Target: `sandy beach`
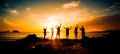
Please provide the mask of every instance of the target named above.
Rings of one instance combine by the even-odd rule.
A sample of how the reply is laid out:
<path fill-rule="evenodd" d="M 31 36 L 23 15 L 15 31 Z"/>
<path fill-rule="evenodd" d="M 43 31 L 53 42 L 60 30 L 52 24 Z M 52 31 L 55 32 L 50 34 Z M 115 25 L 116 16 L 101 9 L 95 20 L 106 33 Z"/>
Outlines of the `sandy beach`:
<path fill-rule="evenodd" d="M 53 39 L 55 40 L 51 39 L 52 40 L 47 39 L 38 39 L 37 41 L 29 42 L 25 41 L 27 42 L 21 40 L 15 41 L 4 42 L 0 42 L 1 44 L 1 46 L 0 46 L 2 50 L 3 53 L 5 53 L 9 52 L 13 54 L 21 54 L 28 53 L 32 54 L 37 53 L 37 54 L 41 53 L 50 54 L 91 54 L 91 51 L 85 48 L 83 48 L 80 42 L 80 40 L 76 40 L 72 39 L 71 40 L 65 39 L 59 39 L 61 40 L 57 39 Z M 5 51 L 7 52 L 4 52 Z"/>
<path fill-rule="evenodd" d="M 116 46 L 116 44 L 114 40 L 116 39 L 118 38 L 116 38 L 119 33 L 119 31 L 114 31 L 109 34 L 105 36 L 107 37 L 103 38 L 102 37 L 100 38 L 91 38 L 85 37 L 82 39 L 45 39 L 36 37 L 35 33 L 34 35 L 29 35 L 22 39 L 21 39 L 14 41 L 1 41 L 0 44 L 0 48 L 1 52 L 0 53 L 4 54 L 8 53 L 12 54 L 10 53 L 15 54 L 103 54 L 114 53 L 114 49 Z"/>

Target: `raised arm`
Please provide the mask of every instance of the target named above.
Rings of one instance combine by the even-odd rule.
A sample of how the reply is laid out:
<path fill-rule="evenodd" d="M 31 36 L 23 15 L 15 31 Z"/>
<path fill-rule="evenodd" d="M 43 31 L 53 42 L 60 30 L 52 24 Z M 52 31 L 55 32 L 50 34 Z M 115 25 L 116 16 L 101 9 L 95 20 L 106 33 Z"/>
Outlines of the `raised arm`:
<path fill-rule="evenodd" d="M 61 28 L 61 24 L 60 22 L 60 26 Z"/>
<path fill-rule="evenodd" d="M 65 29 L 67 28 L 63 26 Z"/>
<path fill-rule="evenodd" d="M 73 28 L 71 27 L 71 25 L 69 29 Z"/>
<path fill-rule="evenodd" d="M 48 27 L 44 28 L 47 29 L 47 28 Z"/>

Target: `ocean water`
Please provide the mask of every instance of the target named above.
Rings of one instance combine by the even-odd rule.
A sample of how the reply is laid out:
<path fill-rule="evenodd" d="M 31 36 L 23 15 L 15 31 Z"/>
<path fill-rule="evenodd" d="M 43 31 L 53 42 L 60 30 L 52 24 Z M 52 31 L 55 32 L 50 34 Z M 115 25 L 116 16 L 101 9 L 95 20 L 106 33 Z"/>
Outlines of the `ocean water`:
<path fill-rule="evenodd" d="M 36 34 L 38 36 L 36 37 L 43 38 L 44 36 L 44 34 L 42 33 L 31 33 L 25 32 L 23 33 L 0 33 L 0 41 L 13 41 L 24 38 L 28 35 L 31 34 Z M 109 34 L 107 33 L 92 33 L 88 32 L 87 34 L 86 32 L 86 36 L 90 38 L 95 37 L 103 37 L 104 34 Z M 66 34 L 64 33 L 60 33 L 60 37 L 61 39 L 65 39 L 66 38 Z M 75 39 L 74 33 L 70 33 L 69 35 L 69 39 Z M 46 37 L 48 40 L 51 36 L 51 33 L 47 33 Z M 78 39 L 81 39 L 81 33 L 78 33 Z M 54 35 L 54 37 L 55 37 L 55 36 Z"/>

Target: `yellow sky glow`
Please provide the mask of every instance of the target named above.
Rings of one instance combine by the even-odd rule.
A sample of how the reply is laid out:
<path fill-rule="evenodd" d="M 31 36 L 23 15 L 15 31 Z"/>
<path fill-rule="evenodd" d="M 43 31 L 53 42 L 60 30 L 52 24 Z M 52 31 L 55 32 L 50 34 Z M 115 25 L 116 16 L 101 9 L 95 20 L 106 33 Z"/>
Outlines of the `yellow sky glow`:
<path fill-rule="evenodd" d="M 4 20 L 6 24 L 10 25 L 13 27 L 9 29 L 13 30 L 11 29 L 17 29 L 21 31 L 22 32 L 31 32 L 29 31 L 35 32 L 39 32 L 43 31 L 43 27 L 47 27 L 48 29 L 48 31 L 50 31 L 50 27 L 53 26 L 60 25 L 58 24 L 62 23 L 62 26 L 70 26 L 74 27 L 76 24 L 80 24 L 80 26 L 85 25 L 87 21 L 93 20 L 95 19 L 95 15 L 92 15 L 92 13 L 87 13 L 90 12 L 88 9 L 82 6 L 80 6 L 79 5 L 80 3 L 81 2 L 75 2 L 75 1 L 61 5 L 58 9 L 58 7 L 50 6 L 40 6 L 42 7 L 37 6 L 33 6 L 33 8 L 27 7 L 26 8 L 24 12 L 22 12 L 15 10 L 9 10 L 10 13 L 16 16 L 13 16 L 9 17 L 10 19 L 7 19 Z M 11 19 L 13 18 L 15 19 L 13 20 L 9 20 Z M 77 7 L 79 6 L 79 8 Z M 57 10 L 55 9 L 57 8 Z"/>

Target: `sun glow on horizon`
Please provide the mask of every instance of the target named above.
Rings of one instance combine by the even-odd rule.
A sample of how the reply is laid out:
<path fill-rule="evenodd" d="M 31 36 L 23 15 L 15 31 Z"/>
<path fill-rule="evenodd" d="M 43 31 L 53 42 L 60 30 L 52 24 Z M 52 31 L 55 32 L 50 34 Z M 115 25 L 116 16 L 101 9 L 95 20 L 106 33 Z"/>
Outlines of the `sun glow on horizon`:
<path fill-rule="evenodd" d="M 57 29 L 56 30 L 56 25 L 57 25 L 55 21 L 51 21 L 53 22 L 50 22 L 50 26 L 54 27 L 53 28 L 54 33 L 53 34 L 53 39 L 57 38 L 56 37 Z M 51 27 L 50 30 L 49 30 L 52 36 Z"/>
<path fill-rule="evenodd" d="M 53 28 L 54 33 L 53 34 L 53 38 L 51 39 L 55 39 L 56 37 L 56 35 L 57 31 L 56 26 L 58 22 L 55 20 L 55 16 L 50 16 L 52 17 L 48 17 L 49 23 L 48 21 L 46 25 L 49 29 L 48 28 L 48 33 L 49 31 L 52 36 L 52 32 L 51 28 Z"/>
<path fill-rule="evenodd" d="M 5 9 L 9 14 L 8 16 L 2 19 L 1 20 L 0 24 L 4 27 L 2 28 L 1 26 L 1 30 L 12 30 L 16 29 L 21 31 L 22 32 L 43 32 L 43 27 L 47 27 L 47 32 L 50 32 L 51 31 L 51 27 L 55 26 L 54 27 L 54 38 L 56 38 L 56 25 L 59 25 L 59 23 L 62 23 L 62 26 L 66 26 L 66 27 L 68 26 L 75 27 L 76 24 L 79 24 L 79 26 L 84 25 L 87 29 L 88 27 L 87 32 L 89 28 L 89 32 L 90 31 L 98 29 L 98 25 L 97 27 L 93 26 L 97 24 L 95 23 L 89 23 L 94 21 L 97 22 L 94 20 L 99 20 L 98 18 L 104 14 L 102 12 L 98 10 L 99 11 L 95 11 L 98 9 L 91 8 L 93 9 L 86 7 L 88 6 L 83 6 L 85 5 L 80 2 L 82 1 L 73 1 L 75 0 L 64 3 L 43 3 L 39 2 L 41 3 L 29 4 L 27 7 L 26 4 L 23 6 L 25 8 L 22 8 L 22 4 L 20 9 L 19 4 L 17 8 L 17 5 L 16 8 L 12 9 L 11 8 L 9 9 Z M 100 29 L 98 30 L 103 30 L 101 29 L 105 27 L 106 26 L 101 27 L 99 26 Z M 6 6 L 10 6 L 9 4 Z M 73 28 L 72 31 L 70 32 L 73 32 Z M 2 18 L 1 15 L 0 18 Z M 4 25 L 4 26 L 2 25 L 3 23 Z"/>

